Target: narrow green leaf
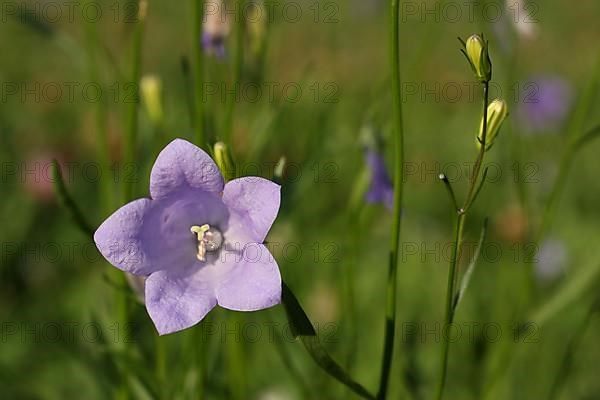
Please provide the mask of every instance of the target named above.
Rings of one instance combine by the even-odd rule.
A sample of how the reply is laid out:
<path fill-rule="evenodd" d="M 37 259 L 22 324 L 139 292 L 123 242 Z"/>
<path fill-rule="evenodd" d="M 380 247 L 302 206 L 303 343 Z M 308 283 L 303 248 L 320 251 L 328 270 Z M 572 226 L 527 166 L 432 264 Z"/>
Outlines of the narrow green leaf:
<path fill-rule="evenodd" d="M 462 279 L 460 288 L 459 289 L 455 296 L 454 304 L 453 309 L 453 313 L 455 313 L 470 283 L 471 278 L 477 264 L 484 243 L 487 235 L 488 227 L 488 218 L 486 218 L 484 223 L 478 244 L 472 259 Z"/>
<path fill-rule="evenodd" d="M 89 237 L 93 237 L 94 231 L 71 196 L 70 195 L 67 190 L 63 178 L 61 168 L 57 161 L 53 159 L 52 164 L 52 173 L 54 190 L 64 207 L 68 210 L 77 226 L 81 229 L 84 234 Z"/>
<path fill-rule="evenodd" d="M 282 283 L 282 300 L 289 322 L 291 331 L 293 335 L 301 340 L 308 353 L 319 366 L 326 372 L 341 383 L 345 385 L 358 395 L 366 399 L 375 400 L 374 396 L 360 384 L 353 380 L 345 370 L 336 362 L 335 362 L 322 345 L 312 324 L 295 296 L 289 287 L 284 283 Z"/>

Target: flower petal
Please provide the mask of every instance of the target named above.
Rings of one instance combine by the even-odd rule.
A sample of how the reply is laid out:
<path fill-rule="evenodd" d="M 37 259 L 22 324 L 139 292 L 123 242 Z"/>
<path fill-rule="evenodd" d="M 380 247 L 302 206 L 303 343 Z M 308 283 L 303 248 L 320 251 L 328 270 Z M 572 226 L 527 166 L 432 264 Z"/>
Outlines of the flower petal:
<path fill-rule="evenodd" d="M 165 197 L 174 192 L 186 187 L 202 190 L 213 193 L 219 193 L 223 191 L 224 183 L 223 178 L 217 166 L 206 152 L 189 142 L 182 139 L 175 139 L 160 152 L 152 168 L 150 179 L 150 193 L 153 200 Z"/>
<path fill-rule="evenodd" d="M 216 297 L 220 306 L 234 311 L 253 311 L 271 307 L 281 302 L 281 278 L 278 266 L 268 249 L 263 244 L 249 244 L 244 248 L 241 260 L 237 264 L 222 280 L 216 288 Z"/>
<path fill-rule="evenodd" d="M 146 198 L 142 198 L 129 203 L 119 209 L 106 219 L 96 231 L 94 235 L 94 240 L 100 252 L 111 264 L 124 271 L 137 275 L 148 275 L 154 271 L 151 261 L 144 250 L 144 242 L 141 237 L 143 229 L 143 221 L 148 215 L 151 208 L 151 200 Z"/>
<path fill-rule="evenodd" d="M 160 335 L 168 334 L 186 329 L 200 322 L 210 310 L 214 308 L 217 302 L 214 294 L 214 290 L 211 284 L 193 275 L 179 275 L 162 271 L 151 274 L 146 281 L 145 298 L 146 308 Z"/>
<path fill-rule="evenodd" d="M 249 220 L 248 233 L 254 241 L 262 244 L 278 213 L 280 205 L 280 186 L 266 179 L 258 177 L 245 177 L 230 181 L 225 186 L 223 194 L 223 200 L 228 207 L 234 210 Z"/>

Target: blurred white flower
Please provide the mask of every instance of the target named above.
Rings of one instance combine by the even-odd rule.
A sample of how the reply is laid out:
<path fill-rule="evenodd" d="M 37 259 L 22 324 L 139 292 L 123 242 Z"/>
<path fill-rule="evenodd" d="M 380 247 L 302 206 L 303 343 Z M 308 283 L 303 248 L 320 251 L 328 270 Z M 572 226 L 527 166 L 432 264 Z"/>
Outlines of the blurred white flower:
<path fill-rule="evenodd" d="M 534 12 L 536 9 L 530 6 L 526 0 L 506 0 L 506 11 L 520 37 L 529 40 L 534 39 L 537 35 L 538 31 L 538 27 Z"/>
<path fill-rule="evenodd" d="M 536 264 L 535 269 L 538 279 L 544 281 L 549 281 L 557 277 L 563 273 L 568 259 L 568 253 L 564 244 L 560 241 L 556 239 L 547 239 L 542 242 L 539 248 L 536 258 Z"/>

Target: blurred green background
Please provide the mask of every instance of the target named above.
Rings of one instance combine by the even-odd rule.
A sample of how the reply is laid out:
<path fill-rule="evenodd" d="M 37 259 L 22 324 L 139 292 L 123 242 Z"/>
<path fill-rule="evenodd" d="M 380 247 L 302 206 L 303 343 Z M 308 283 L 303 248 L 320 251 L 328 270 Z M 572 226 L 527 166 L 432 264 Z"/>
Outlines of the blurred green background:
<path fill-rule="evenodd" d="M 159 339 L 143 306 L 75 224 L 53 194 L 50 159 L 60 160 L 68 189 L 94 228 L 119 206 L 122 179 L 134 179 L 137 197 L 146 196 L 149 170 L 159 148 L 175 137 L 193 139 L 192 78 L 182 67 L 202 41 L 192 34 L 191 2 L 149 2 L 143 44 L 142 75 L 155 74 L 162 81 L 164 124 L 155 127 L 142 103 L 139 108 L 138 154 L 134 170 L 122 163 L 127 110 L 136 94 L 130 76 L 136 4 L 123 1 L 65 2 L 39 1 L 2 2 L 0 141 L 1 189 L 0 212 L 0 399 L 60 399 L 153 398 L 162 391 L 167 399 L 333 399 L 354 397 L 319 369 L 289 333 L 282 307 L 246 315 L 217 308 L 196 328 Z M 511 114 L 489 156 L 490 178 L 468 222 L 467 243 L 476 244 L 485 216 L 490 218 L 489 240 L 457 317 L 456 339 L 452 342 L 446 399 L 599 399 L 600 320 L 596 312 L 599 258 L 596 249 L 600 222 L 597 143 L 591 140 L 577 152 L 551 226 L 539 244 L 533 241 L 566 145 L 573 116 L 586 89 L 594 102 L 585 116 L 584 132 L 599 122 L 594 79 L 598 49 L 600 2 L 585 0 L 577 2 L 532 2 L 522 8 L 502 2 L 402 2 L 401 47 L 407 153 L 398 304 L 398 329 L 390 398 L 432 398 L 436 384 L 453 216 L 438 174 L 446 171 L 461 199 L 468 184 L 468 166 L 475 158 L 481 96 L 455 38 L 483 31 L 489 39 L 494 70 L 492 96 L 508 100 Z M 386 276 L 391 213 L 382 205 L 364 203 L 365 131 L 379 136 L 389 171 L 393 165 L 387 2 L 370 0 L 324 1 L 276 2 L 269 26 L 243 32 L 242 94 L 233 104 L 232 148 L 241 175 L 273 176 L 273 166 L 284 155 L 288 167 L 284 177 L 282 207 L 268 239 L 286 282 L 294 289 L 333 356 L 369 389 L 377 385 L 382 350 Z M 235 25 L 226 41 L 226 58 L 206 55 L 205 82 L 218 90 L 205 95 L 208 143 L 223 138 L 231 97 L 232 79 L 237 46 Z M 542 80 L 551 77 L 562 85 L 545 114 L 552 126 L 536 127 L 526 107 L 546 100 Z M 130 324 L 118 324 L 115 297 L 128 297 Z M 109 148 L 111 170 L 101 168 L 98 150 L 103 139 Z M 157 339 L 165 351 L 167 372 L 155 371 Z M 110 179 L 109 198 L 102 197 L 100 174 Z M 526 10 L 516 19 L 527 24 L 514 26 L 514 9 Z M 534 289 L 526 280 L 532 268 L 536 277 Z M 90 42 L 90 31 L 96 31 L 100 45 Z M 89 19 L 99 9 L 103 16 Z"/>

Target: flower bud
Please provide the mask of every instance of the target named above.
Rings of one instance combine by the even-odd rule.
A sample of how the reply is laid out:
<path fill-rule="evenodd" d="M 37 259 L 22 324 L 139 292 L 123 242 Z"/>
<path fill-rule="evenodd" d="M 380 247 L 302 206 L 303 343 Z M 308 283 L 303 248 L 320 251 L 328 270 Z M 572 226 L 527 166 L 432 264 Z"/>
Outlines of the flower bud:
<path fill-rule="evenodd" d="M 151 75 L 147 75 L 141 78 L 140 84 L 141 94 L 146 110 L 151 121 L 156 126 L 161 126 L 164 120 L 164 116 L 162 104 L 162 82 L 157 76 Z"/>
<path fill-rule="evenodd" d="M 485 146 L 487 152 L 492 146 L 494 141 L 498 134 L 502 124 L 508 115 L 508 109 L 507 104 L 504 100 L 496 99 L 488 106 L 487 112 L 486 141 Z M 483 140 L 483 118 L 480 125 L 479 134 L 477 138 L 477 142 L 478 148 L 480 148 Z"/>
<path fill-rule="evenodd" d="M 236 173 L 235 164 L 232 156 L 227 145 L 222 142 L 217 142 L 214 146 L 214 157 L 215 161 L 221 172 L 225 180 L 225 182 L 235 178 Z"/>
<path fill-rule="evenodd" d="M 488 50 L 488 44 L 482 36 L 475 34 L 470 36 L 464 44 L 465 49 L 463 51 L 469 62 L 478 80 L 482 82 L 486 82 L 491 80 L 492 72 L 492 66 Z"/>
<path fill-rule="evenodd" d="M 278 161 L 275 167 L 273 175 L 273 181 L 279 184 L 283 181 L 284 173 L 285 173 L 287 160 L 285 156 L 282 156 Z"/>

